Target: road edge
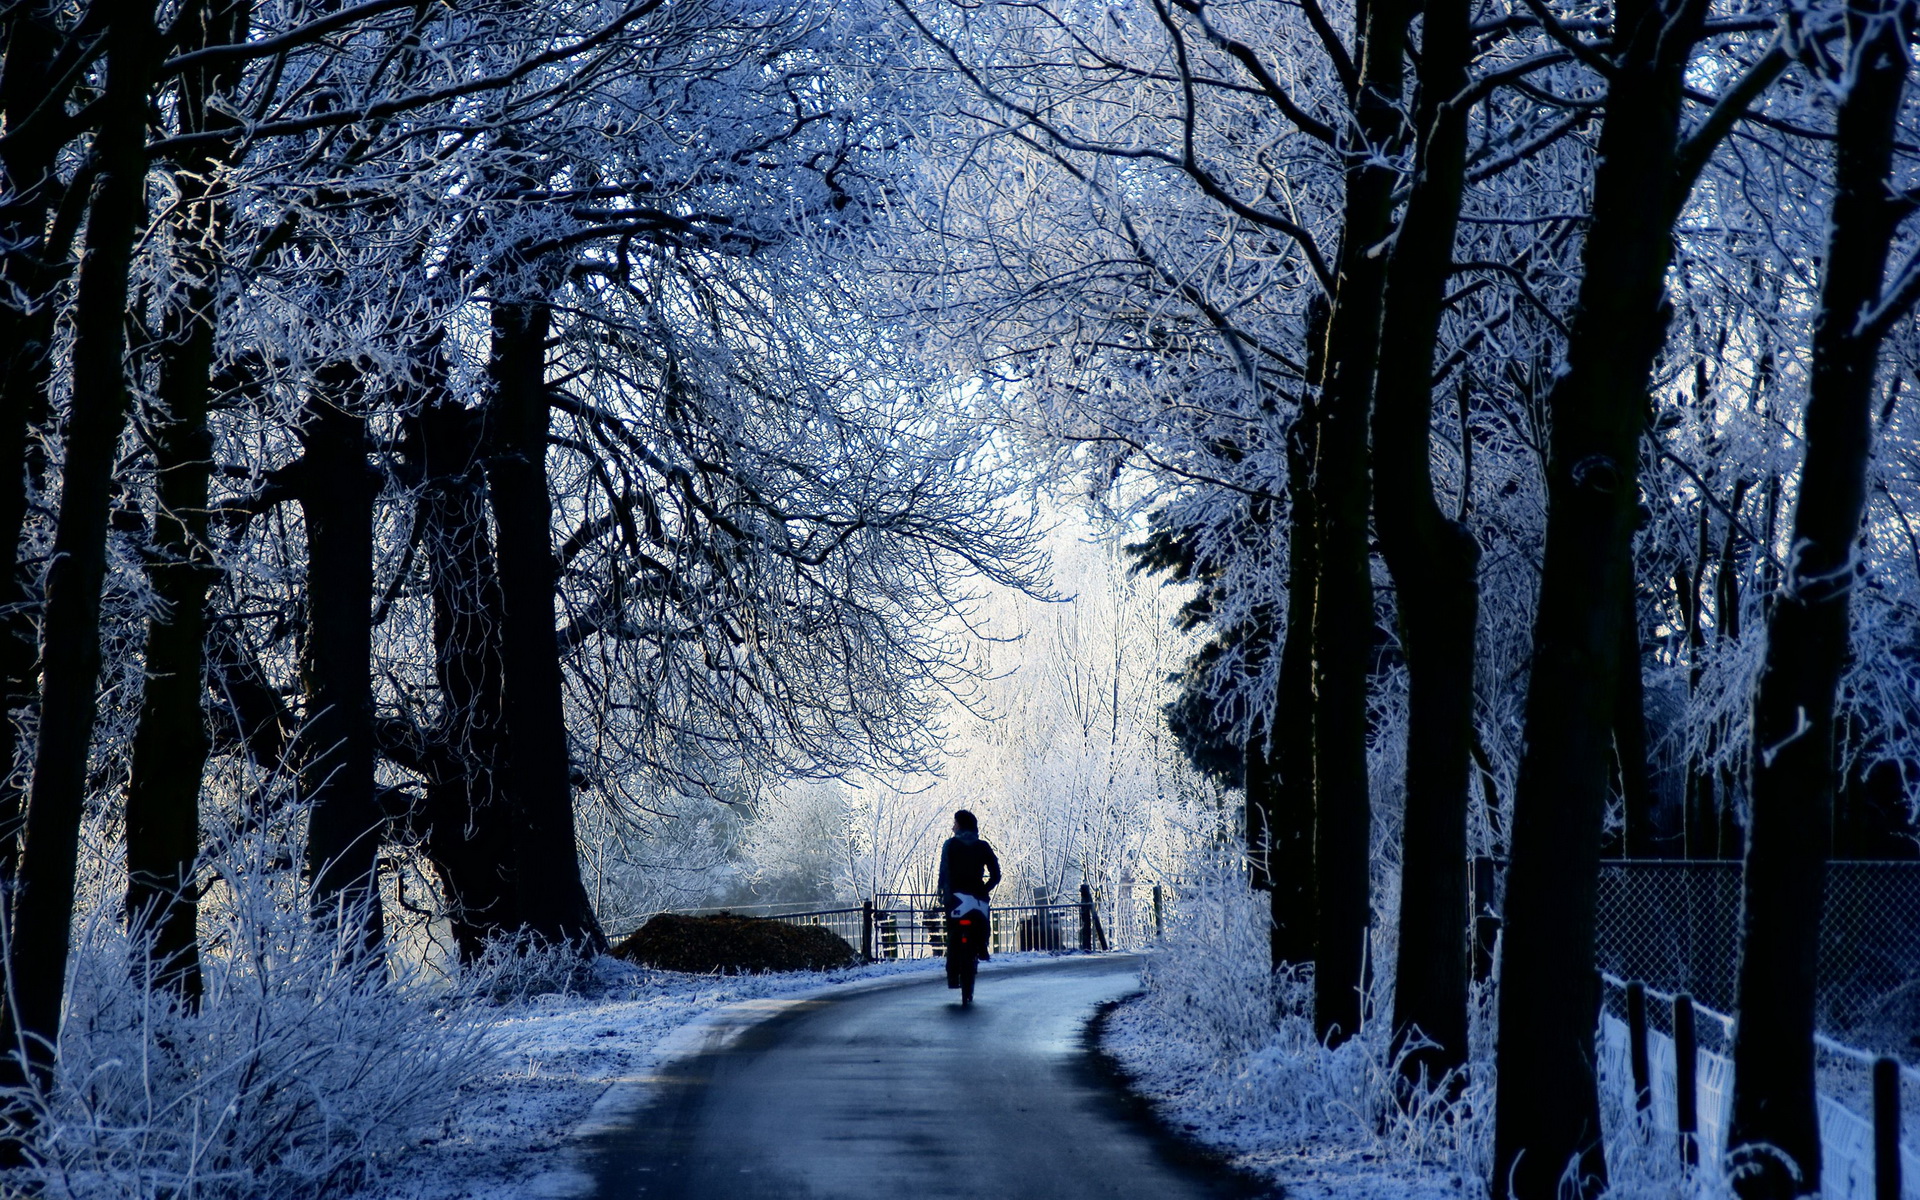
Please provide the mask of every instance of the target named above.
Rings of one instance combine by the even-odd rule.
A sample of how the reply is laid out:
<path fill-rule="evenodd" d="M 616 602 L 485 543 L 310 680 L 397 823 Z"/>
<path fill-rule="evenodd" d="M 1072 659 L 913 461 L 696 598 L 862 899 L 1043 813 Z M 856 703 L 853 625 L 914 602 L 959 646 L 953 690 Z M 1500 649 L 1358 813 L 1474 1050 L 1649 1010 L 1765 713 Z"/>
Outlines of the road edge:
<path fill-rule="evenodd" d="M 1115 1106 L 1152 1141 L 1160 1152 L 1176 1164 L 1213 1175 L 1234 1195 L 1251 1200 L 1280 1200 L 1287 1194 L 1281 1185 L 1235 1163 L 1230 1153 L 1204 1143 L 1170 1121 L 1136 1085 L 1134 1078 L 1119 1061 L 1101 1045 L 1108 1019 L 1121 1007 L 1144 994 L 1137 991 L 1099 1004 L 1083 1030 L 1084 1067 L 1089 1077 L 1098 1082 L 1108 1093 Z"/>

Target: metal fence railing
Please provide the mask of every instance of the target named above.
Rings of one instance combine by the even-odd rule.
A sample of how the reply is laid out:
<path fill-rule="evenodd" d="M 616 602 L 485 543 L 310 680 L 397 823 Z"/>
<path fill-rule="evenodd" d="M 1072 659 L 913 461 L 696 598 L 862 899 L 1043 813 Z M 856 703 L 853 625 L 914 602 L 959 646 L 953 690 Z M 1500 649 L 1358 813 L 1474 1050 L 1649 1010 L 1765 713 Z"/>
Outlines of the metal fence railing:
<path fill-rule="evenodd" d="M 1625 860 L 1602 864 L 1597 901 L 1596 966 L 1620 978 L 1641 980 L 1664 991 L 1688 993 L 1704 1004 L 1725 1012 L 1733 1009 L 1740 938 L 1741 863 L 1733 861 Z M 1887 1039 L 1903 1031 L 1909 1036 L 1920 1017 L 1920 862 L 1839 861 L 1829 865 L 1820 949 L 1819 1027 L 1845 1039 L 1890 1049 Z"/>
<path fill-rule="evenodd" d="M 1044 890 L 1035 892 L 1032 903 L 992 905 L 991 953 L 1023 951 L 1070 952 L 1141 948 L 1160 936 L 1164 899 L 1159 885 L 1121 886 L 1110 892 L 1083 886 L 1079 899 L 1055 899 Z M 736 915 L 828 928 L 869 960 L 935 957 L 945 953 L 945 915 L 936 895 L 915 893 L 882 893 L 865 902 L 839 901 L 835 906 L 797 909 L 777 905 L 673 910 L 675 915 Z"/>
<path fill-rule="evenodd" d="M 866 909 L 862 906 L 854 906 L 786 913 L 770 914 L 765 918 L 792 925 L 821 926 L 838 935 L 857 951 L 861 948 L 864 927 L 866 922 Z"/>
<path fill-rule="evenodd" d="M 1036 896 L 1036 902 L 1022 905 L 992 905 L 990 952 L 1107 950 L 1113 946 L 1097 901 L 1084 888 L 1082 901 L 1062 904 Z M 939 956 L 945 952 L 945 915 L 937 897 L 930 894 L 882 893 L 872 901 L 874 928 L 871 957 L 887 959 Z"/>
<path fill-rule="evenodd" d="M 866 909 L 858 903 L 849 906 L 843 901 L 838 907 L 796 909 L 790 905 L 728 906 L 665 910 L 649 914 L 625 934 L 610 937 L 610 941 L 617 944 L 635 932 L 654 916 L 737 916 L 776 921 L 788 924 L 822 926 L 837 934 L 856 949 L 860 948 Z"/>

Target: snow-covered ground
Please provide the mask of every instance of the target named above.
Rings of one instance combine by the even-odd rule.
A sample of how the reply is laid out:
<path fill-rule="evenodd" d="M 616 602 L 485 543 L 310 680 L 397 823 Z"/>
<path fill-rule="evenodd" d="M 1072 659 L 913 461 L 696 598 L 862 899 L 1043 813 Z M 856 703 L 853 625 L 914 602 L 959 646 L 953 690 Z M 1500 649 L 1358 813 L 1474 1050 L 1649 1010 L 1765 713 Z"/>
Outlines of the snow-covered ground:
<path fill-rule="evenodd" d="M 501 1054 L 501 1069 L 479 1085 L 464 1090 L 442 1128 L 378 1170 L 357 1195 L 357 1200 L 511 1200 L 577 1194 L 583 1179 L 571 1169 L 568 1141 L 604 1097 L 619 1099 L 622 1112 L 645 1099 L 648 1078 L 665 1063 L 706 1044 L 689 1030 L 731 1014 L 742 1020 L 770 1014 L 779 1006 L 756 1006 L 742 1002 L 793 999 L 888 977 L 936 974 L 943 968 L 939 959 L 885 962 L 834 972 L 728 976 L 693 975 L 649 970 L 609 958 L 600 960 L 585 994 L 544 994 L 501 1007 L 493 1029 Z"/>
<path fill-rule="evenodd" d="M 1310 1022 L 1312 979 L 1269 970 L 1270 919 L 1264 894 L 1249 890 L 1236 857 L 1202 860 L 1168 908 L 1164 940 L 1143 957 L 1142 991 L 1110 1011 L 1100 1035 L 1102 1048 L 1167 1125 L 1220 1154 L 1234 1167 L 1279 1185 L 1288 1197 L 1303 1200 L 1478 1200 L 1484 1196 L 1491 1141 L 1487 1071 L 1449 1101 L 1447 1090 L 1428 1094 L 1409 1110 L 1400 1105 L 1385 1023 L 1375 1020 L 1335 1050 L 1320 1044 Z M 1475 1014 L 1475 1050 L 1488 1043 L 1488 1014 Z M 1387 996 L 1375 995 L 1372 1008 L 1379 1012 Z"/>
<path fill-rule="evenodd" d="M 1385 1066 L 1377 1048 L 1361 1038 L 1334 1052 L 1321 1049 L 1283 1025 L 1270 1040 L 1223 1060 L 1213 1047 L 1174 1028 L 1150 994 L 1123 1001 L 1106 1019 L 1101 1045 L 1168 1125 L 1221 1154 L 1234 1166 L 1278 1184 L 1289 1198 L 1304 1200 L 1453 1200 L 1485 1194 L 1476 1174 L 1463 1169 L 1460 1138 L 1445 1120 L 1383 1118 L 1377 1102 Z"/>

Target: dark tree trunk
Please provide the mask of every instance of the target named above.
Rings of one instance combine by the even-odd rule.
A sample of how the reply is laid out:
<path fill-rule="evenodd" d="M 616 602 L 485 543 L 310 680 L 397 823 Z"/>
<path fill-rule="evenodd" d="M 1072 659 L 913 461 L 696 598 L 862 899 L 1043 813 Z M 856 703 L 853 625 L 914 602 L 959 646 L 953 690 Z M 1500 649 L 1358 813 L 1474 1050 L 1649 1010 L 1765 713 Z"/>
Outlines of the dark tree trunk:
<path fill-rule="evenodd" d="M 213 327 L 198 315 L 211 300 L 211 289 L 193 286 L 181 307 L 169 311 L 160 366 L 160 411 L 153 414 L 157 496 L 153 555 L 147 572 L 163 608 L 149 619 L 145 650 L 146 679 L 135 736 L 126 804 L 128 883 L 126 904 L 129 927 L 148 936 L 154 979 L 195 1004 L 200 991 L 193 870 L 199 847 L 198 797 L 209 744 L 202 699 L 204 691 L 205 596 L 214 569 L 206 542 L 211 446 L 206 420 Z"/>
<path fill-rule="evenodd" d="M 492 392 L 486 410 L 486 473 L 498 539 L 499 574 L 505 618 L 501 638 L 512 794 L 521 822 L 518 869 L 519 907 L 528 934 L 547 942 L 574 941 L 596 950 L 606 943 L 582 883 L 574 828 L 570 763 L 563 707 L 563 682 L 556 629 L 557 565 L 551 542 L 551 510 L 546 467 L 549 408 L 544 362 L 551 314 L 543 305 L 500 303 L 494 308 L 491 368 Z"/>
<path fill-rule="evenodd" d="M 1572 1165 L 1583 1195 L 1605 1182 L 1594 1052 L 1598 992 L 1594 982 L 1595 912 L 1600 842 L 1608 789 L 1637 510 L 1638 448 L 1646 422 L 1650 369 L 1663 335 L 1663 289 L 1677 204 L 1682 77 L 1706 9 L 1703 0 L 1628 0 L 1617 7 L 1614 65 L 1600 141 L 1580 291 L 1567 345 L 1566 369 L 1549 392 L 1548 526 L 1525 722 L 1526 747 L 1517 784 L 1502 949 L 1493 1188 L 1496 1196 L 1543 1200 L 1560 1196 L 1560 1181 Z"/>
<path fill-rule="evenodd" d="M 475 961 L 491 940 L 517 932 L 523 924 L 515 871 L 520 828 L 507 789 L 509 765 L 500 644 L 504 624 L 500 584 L 486 518 L 486 499 L 479 450 L 479 414 L 443 400 L 425 405 L 413 422 L 423 470 L 423 542 L 433 603 L 436 670 L 443 708 L 432 734 L 436 752 L 429 771 L 424 810 L 424 847 L 443 883 L 452 930 L 463 961 Z"/>
<path fill-rule="evenodd" d="M 1866 317 L 1880 302 L 1883 274 L 1898 213 L 1888 182 L 1897 117 L 1906 78 L 1913 8 L 1880 0 L 1853 0 L 1848 12 L 1850 86 L 1837 116 L 1836 179 L 1804 420 L 1805 462 L 1794 514 L 1791 555 L 1769 619 L 1767 650 L 1753 707 L 1752 810 L 1745 857 L 1730 1158 L 1744 1170 L 1736 1186 L 1747 1200 L 1819 1194 L 1821 1166 L 1814 1074 L 1816 967 L 1836 770 L 1834 758 L 1834 698 L 1848 652 L 1850 594 L 1860 571 L 1855 555 L 1866 495 L 1873 385 L 1883 325 L 1871 326 Z"/>
<path fill-rule="evenodd" d="M 1654 799 L 1647 755 L 1643 668 L 1639 622 L 1635 590 L 1630 581 L 1621 629 L 1620 674 L 1614 717 L 1613 739 L 1623 805 L 1622 851 L 1626 858 L 1669 857 L 1674 846 L 1659 842 L 1653 808 Z"/>
<path fill-rule="evenodd" d="M 224 207 L 211 197 L 222 156 L 199 153 L 176 164 L 179 192 L 170 239 L 180 279 L 161 316 L 158 406 L 147 418 L 157 458 L 153 560 L 147 570 L 163 608 L 147 622 L 145 686 L 134 742 L 126 809 L 129 925 L 150 937 L 152 977 L 195 1005 L 201 991 L 193 869 L 199 846 L 198 798 L 210 740 L 203 712 L 207 590 L 216 572 L 207 539 L 212 443 L 207 425 L 215 333 L 213 249 L 223 237 Z M 246 5 L 214 2 L 190 7 L 186 45 L 233 44 L 245 34 Z M 183 78 L 178 101 L 182 129 L 200 132 L 226 120 L 208 102 L 227 88 L 228 79 L 203 71 L 191 71 Z"/>
<path fill-rule="evenodd" d="M 1304 964 L 1314 960 L 1315 934 L 1312 645 L 1314 584 L 1317 574 L 1315 534 L 1316 519 L 1309 480 L 1313 452 L 1313 410 L 1307 407 L 1297 418 L 1288 440 L 1290 510 L 1288 515 L 1289 559 L 1287 623 L 1282 641 L 1269 763 L 1273 776 L 1272 827 L 1271 949 L 1273 965 Z"/>
<path fill-rule="evenodd" d="M 47 582 L 43 633 L 41 710 L 14 901 L 9 967 L 13 1004 L 7 1011 L 0 1047 L 25 1054 L 0 1071 L 0 1082 L 17 1078 L 21 1064 L 46 1083 L 62 1005 L 91 736 L 97 711 L 101 598 L 113 467 L 127 412 L 125 315 L 132 249 L 145 214 L 147 96 L 156 37 L 150 9 L 131 3 L 115 7 L 107 29 L 107 77 L 94 147 L 98 169 L 73 313 L 72 404 L 67 423 L 60 506 Z"/>
<path fill-rule="evenodd" d="M 1369 545 L 1368 418 L 1378 354 L 1385 261 L 1372 251 L 1390 230 L 1395 171 L 1383 161 L 1399 136 L 1406 33 L 1412 10 L 1401 0 L 1377 0 L 1364 8 L 1361 88 L 1356 98 L 1355 143 L 1346 145 L 1346 209 L 1336 294 L 1327 337 L 1327 375 L 1319 413 L 1313 483 L 1318 521 L 1318 567 L 1313 624 L 1316 949 L 1314 1026 L 1320 1039 L 1334 1045 L 1357 1033 L 1363 1016 L 1363 989 L 1370 924 L 1370 794 L 1366 752 L 1368 679 L 1374 631 Z"/>
<path fill-rule="evenodd" d="M 51 294 L 64 274 L 60 262 L 67 248 L 47 244 L 48 219 L 64 192 L 55 167 L 63 138 L 47 119 L 24 123 L 28 113 L 60 110 L 51 93 L 57 84 L 50 76 L 61 40 L 52 3 L 30 3 L 17 6 L 4 17 L 6 52 L 0 68 L 0 106 L 9 134 L 0 144 L 1 189 L 8 197 L 0 221 L 0 274 L 22 300 L 0 320 L 0 543 L 9 547 L 0 574 L 0 890 L 10 886 L 15 871 L 23 808 L 15 761 L 20 741 L 11 713 L 30 699 L 37 650 L 26 581 L 16 562 L 27 506 L 28 429 L 47 417 L 55 312 Z"/>
<path fill-rule="evenodd" d="M 304 448 L 301 499 L 307 535 L 307 626 L 301 661 L 306 710 L 299 740 L 301 795 L 309 809 L 307 863 L 316 914 L 364 923 L 366 945 L 376 948 L 383 930 L 376 870 L 384 820 L 375 790 L 371 687 L 373 508 L 382 480 L 371 465 L 365 417 L 357 410 L 361 385 L 355 365 L 339 361 L 320 369 L 300 431 Z"/>
<path fill-rule="evenodd" d="M 223 753 L 243 753 L 265 772 L 275 771 L 284 766 L 298 723 L 236 630 L 216 624 L 210 628 L 208 649 L 209 689 L 214 695 L 219 750 Z M 252 813 L 249 818 L 257 819 L 262 814 Z"/>
<path fill-rule="evenodd" d="M 1417 1030 L 1430 1045 L 1403 1058 L 1409 1080 L 1436 1079 L 1466 1061 L 1468 1021 L 1468 912 L 1466 850 L 1469 757 L 1473 728 L 1478 546 L 1469 530 L 1442 513 L 1431 479 L 1432 384 L 1437 343 L 1464 181 L 1466 110 L 1451 100 L 1465 88 L 1470 47 L 1468 0 L 1430 0 L 1425 9 L 1419 71 L 1417 171 L 1389 265 L 1373 417 L 1375 509 L 1381 547 L 1393 579 L 1409 674 L 1402 883 L 1394 1016 L 1395 1037 L 1405 1039 Z"/>

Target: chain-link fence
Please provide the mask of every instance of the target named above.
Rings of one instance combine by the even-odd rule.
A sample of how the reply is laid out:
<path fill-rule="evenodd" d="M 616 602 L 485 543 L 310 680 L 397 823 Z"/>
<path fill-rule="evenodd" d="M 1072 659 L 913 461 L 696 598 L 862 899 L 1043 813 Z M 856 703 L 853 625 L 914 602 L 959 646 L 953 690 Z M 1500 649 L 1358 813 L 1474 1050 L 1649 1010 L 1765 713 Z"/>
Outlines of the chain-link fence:
<path fill-rule="evenodd" d="M 1598 890 L 1596 957 L 1600 969 L 1671 992 L 1686 992 L 1708 1006 L 1727 1012 L 1734 1009 L 1741 897 L 1741 864 L 1736 861 L 1633 860 L 1603 863 Z M 1920 1028 L 1920 862 L 1843 861 L 1829 865 L 1821 939 L 1819 1022 L 1823 1029 L 1863 1045 L 1910 1055 L 1916 1048 L 1908 1042 Z"/>

